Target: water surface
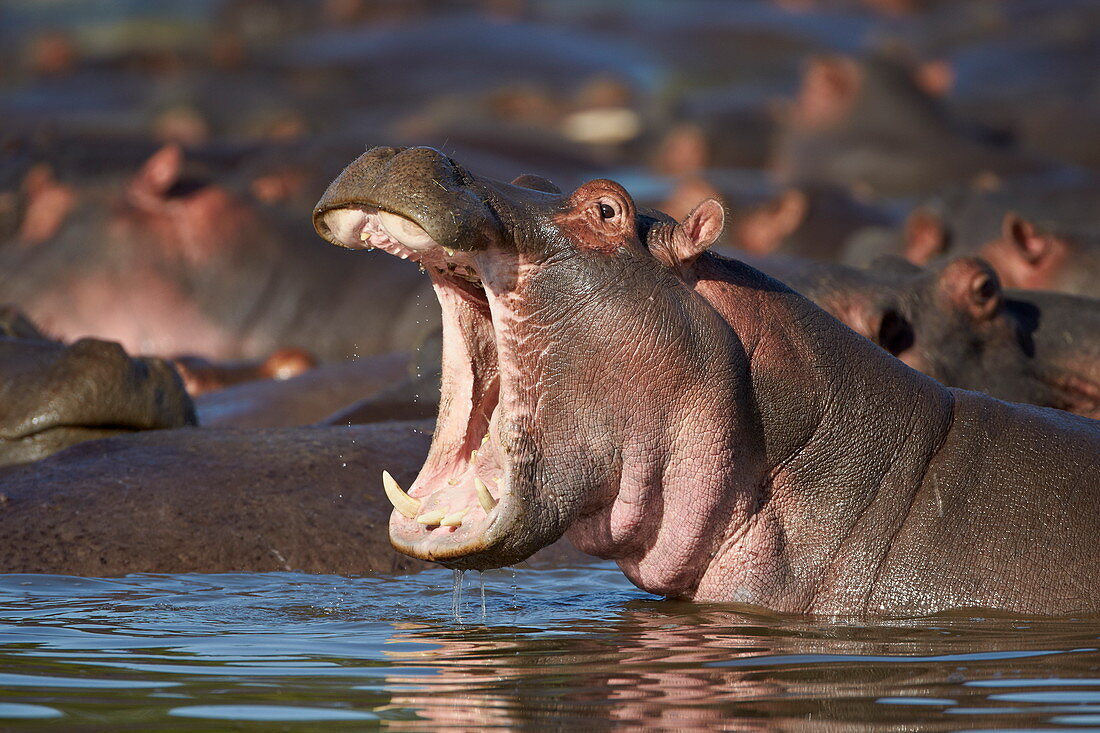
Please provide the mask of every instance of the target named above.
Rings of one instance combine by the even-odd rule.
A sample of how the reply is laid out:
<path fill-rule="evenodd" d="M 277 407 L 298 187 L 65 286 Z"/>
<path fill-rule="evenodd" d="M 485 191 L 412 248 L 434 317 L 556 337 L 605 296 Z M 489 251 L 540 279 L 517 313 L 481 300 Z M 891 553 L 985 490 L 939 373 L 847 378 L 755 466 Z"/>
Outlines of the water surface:
<path fill-rule="evenodd" d="M 1091 620 L 995 618 L 966 613 L 930 618 L 871 621 L 775 617 L 724 606 L 665 602 L 636 589 L 609 562 L 568 569 L 487 572 L 484 619 L 476 574 L 467 574 L 458 622 L 452 615 L 452 574 L 444 568 L 406 577 L 351 578 L 297 574 L 145 575 L 112 580 L 26 575 L 0 575 L 0 730 L 340 730 L 385 727 L 406 730 L 501 728 L 573 729 L 620 726 L 672 729 L 1088 729 L 1100 724 L 1100 622 Z"/>

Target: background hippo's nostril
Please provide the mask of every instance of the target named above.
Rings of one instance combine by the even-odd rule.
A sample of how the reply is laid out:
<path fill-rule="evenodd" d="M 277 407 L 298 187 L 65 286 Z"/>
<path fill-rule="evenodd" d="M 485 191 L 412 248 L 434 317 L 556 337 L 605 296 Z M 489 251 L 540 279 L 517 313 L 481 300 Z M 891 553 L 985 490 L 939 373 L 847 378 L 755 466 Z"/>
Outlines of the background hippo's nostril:
<path fill-rule="evenodd" d="M 883 314 L 876 340 L 881 347 L 891 354 L 896 356 L 905 352 L 914 345 L 915 337 L 912 326 L 908 320 L 892 309 Z"/>

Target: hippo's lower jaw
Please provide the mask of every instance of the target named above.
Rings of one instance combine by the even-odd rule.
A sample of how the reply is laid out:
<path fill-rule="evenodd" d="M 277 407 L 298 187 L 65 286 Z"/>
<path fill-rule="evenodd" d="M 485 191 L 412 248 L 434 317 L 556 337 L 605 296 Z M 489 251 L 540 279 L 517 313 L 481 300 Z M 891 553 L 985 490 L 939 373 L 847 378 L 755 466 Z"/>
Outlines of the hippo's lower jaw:
<path fill-rule="evenodd" d="M 413 221 L 366 203 L 331 209 L 320 216 L 330 241 L 351 249 L 378 249 L 416 262 L 430 274 L 443 310 L 444 346 L 440 411 L 429 457 L 407 494 L 388 473 L 383 476 L 384 489 L 395 507 L 390 523 L 390 539 L 396 549 L 414 557 L 466 569 L 488 569 L 520 562 L 547 543 L 545 536 L 537 539 L 523 529 L 534 506 L 530 486 L 516 487 L 514 466 L 525 464 L 530 452 L 519 447 L 529 443 L 516 434 L 515 410 L 502 409 L 500 369 L 496 345 L 497 334 L 487 294 L 470 253 L 438 243 Z"/>

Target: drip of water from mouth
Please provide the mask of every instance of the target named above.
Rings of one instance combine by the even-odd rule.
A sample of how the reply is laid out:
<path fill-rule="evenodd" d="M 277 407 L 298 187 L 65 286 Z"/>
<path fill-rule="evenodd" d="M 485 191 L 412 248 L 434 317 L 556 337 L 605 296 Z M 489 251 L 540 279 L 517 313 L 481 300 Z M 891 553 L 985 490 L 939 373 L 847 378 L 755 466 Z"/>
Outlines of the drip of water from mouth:
<path fill-rule="evenodd" d="M 455 622 L 461 622 L 460 613 L 461 589 L 464 570 L 456 569 L 453 570 L 453 581 L 452 612 Z"/>
<path fill-rule="evenodd" d="M 479 578 L 481 597 L 481 601 L 482 621 L 484 624 L 487 620 L 487 618 L 484 572 L 479 570 Z"/>

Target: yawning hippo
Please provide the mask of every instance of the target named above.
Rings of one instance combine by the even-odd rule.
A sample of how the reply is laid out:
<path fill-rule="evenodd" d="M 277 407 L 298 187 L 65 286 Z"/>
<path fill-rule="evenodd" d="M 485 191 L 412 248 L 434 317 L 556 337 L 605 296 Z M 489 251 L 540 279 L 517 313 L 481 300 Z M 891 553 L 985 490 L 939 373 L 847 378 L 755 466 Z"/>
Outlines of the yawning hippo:
<path fill-rule="evenodd" d="M 543 179 L 525 175 L 510 185 L 481 178 L 433 149 L 374 148 L 355 160 L 332 184 L 314 211 L 314 226 L 326 240 L 345 247 L 376 247 L 420 263 L 432 279 L 444 316 L 443 376 L 440 412 L 428 459 L 406 495 L 387 475 L 384 485 L 395 505 L 389 529 L 393 545 L 409 554 L 459 568 L 491 568 L 519 561 L 567 532 L 579 549 L 615 560 L 634 583 L 652 593 L 706 601 L 738 601 L 792 613 L 916 613 L 977 605 L 1034 614 L 1100 611 L 1094 588 L 1100 576 L 1100 466 L 1100 422 L 947 388 L 907 367 L 780 283 L 739 262 L 704 252 L 722 230 L 723 211 L 708 200 L 678 223 L 657 212 L 639 211 L 625 189 L 610 180 L 594 180 L 565 195 Z"/>

